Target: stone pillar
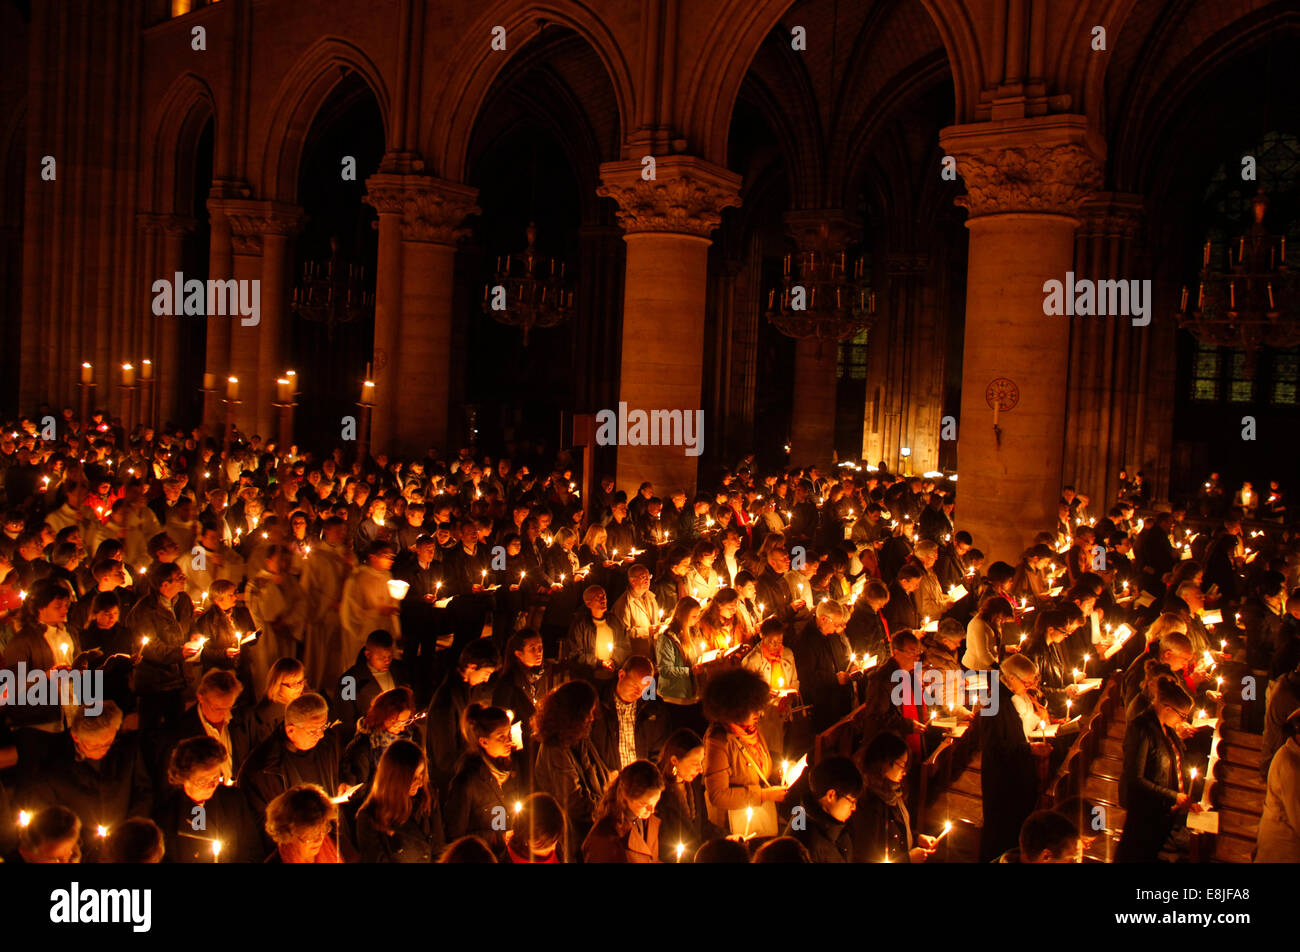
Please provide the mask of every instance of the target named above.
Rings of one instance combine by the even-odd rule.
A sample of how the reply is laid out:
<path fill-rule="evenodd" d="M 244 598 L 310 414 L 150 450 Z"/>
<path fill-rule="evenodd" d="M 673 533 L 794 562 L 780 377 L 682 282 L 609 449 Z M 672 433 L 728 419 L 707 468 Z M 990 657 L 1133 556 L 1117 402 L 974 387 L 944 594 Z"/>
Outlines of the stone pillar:
<path fill-rule="evenodd" d="M 217 434 L 224 421 L 224 412 L 220 399 L 225 392 L 225 381 L 230 372 L 230 330 L 229 319 L 225 317 L 208 316 L 205 339 L 205 373 L 213 375 L 216 379 L 215 392 L 211 399 L 205 400 L 202 422 L 210 434 Z M 210 217 L 210 234 L 208 279 L 213 280 L 224 280 L 233 277 L 233 238 L 231 222 L 226 210 L 235 201 L 227 197 L 210 197 L 207 203 Z"/>
<path fill-rule="evenodd" d="M 218 373 L 218 390 L 224 393 L 226 376 L 236 376 L 240 382 L 240 402 L 235 415 L 236 424 L 245 437 L 258 433 L 265 440 L 273 439 L 278 427 L 272 404 L 275 399 L 275 379 L 284 372 L 288 333 L 287 309 L 289 304 L 288 279 L 289 254 L 288 238 L 298 232 L 303 220 L 302 208 L 285 203 L 234 198 L 223 202 L 220 209 L 229 226 L 234 260 L 232 276 L 238 281 L 259 281 L 259 309 L 255 323 L 237 313 L 209 317 L 209 332 L 216 324 L 230 344 L 226 373 Z"/>
<path fill-rule="evenodd" d="M 615 199 L 627 249 L 619 398 L 631 410 L 696 412 L 701 406 L 709 235 L 720 224 L 722 208 L 739 204 L 740 176 L 689 155 L 658 158 L 655 179 L 643 179 L 640 159 L 603 163 L 598 194 Z M 641 481 L 650 480 L 661 496 L 676 489 L 695 490 L 698 456 L 687 456 L 683 446 L 619 446 L 616 484 L 632 493 Z M 705 420 L 701 440 L 708 441 L 714 421 Z"/>
<path fill-rule="evenodd" d="M 794 380 L 794 404 L 792 409 L 790 464 L 797 466 L 818 465 L 825 473 L 834 455 L 837 391 L 836 371 L 839 341 L 810 339 L 797 341 Z M 786 226 L 800 254 L 837 255 L 845 251 L 859 231 L 857 224 L 844 211 L 835 209 L 793 211 L 785 215 Z"/>
<path fill-rule="evenodd" d="M 1142 364 L 1143 344 L 1150 338 L 1150 327 L 1134 327 L 1128 317 L 1075 316 L 1072 320 L 1070 375 L 1064 478 L 1093 499 L 1089 510 L 1100 517 L 1114 501 L 1118 492 L 1119 469 L 1141 470 L 1144 421 L 1137 411 L 1139 395 L 1147 388 Z M 1097 281 L 1141 278 L 1131 272 L 1133 242 L 1142 216 L 1141 196 L 1100 192 L 1082 206 L 1082 225 L 1076 237 L 1075 275 Z"/>
<path fill-rule="evenodd" d="M 456 243 L 468 232 L 462 224 L 467 216 L 480 213 L 475 204 L 477 190 L 464 185 L 419 174 L 379 173 L 368 178 L 366 200 L 381 213 L 376 314 L 376 406 L 373 413 L 374 433 L 386 435 L 387 446 L 372 438 L 374 451 L 389 449 L 400 456 L 422 455 L 431 445 L 446 449 L 450 400 L 450 352 Z M 394 281 L 392 257 L 397 254 L 401 272 Z M 400 213 L 400 241 L 394 248 L 393 237 Z"/>
<path fill-rule="evenodd" d="M 180 321 L 191 320 L 184 315 L 156 316 L 146 307 L 144 318 L 150 325 L 142 336 L 143 344 L 139 357 L 152 359 L 155 370 L 155 407 L 142 407 L 142 419 L 160 422 L 179 420 L 181 376 Z M 184 270 L 184 239 L 197 225 L 193 219 L 178 215 L 149 213 L 137 215 L 137 220 L 146 237 L 142 266 L 144 270 L 144 287 L 148 291 L 147 302 L 153 302 L 152 282 L 160 278 L 172 281 L 176 273 Z"/>
<path fill-rule="evenodd" d="M 1069 352 L 1069 318 L 1044 315 L 1045 281 L 1064 281 L 1074 262 L 1074 237 L 1079 207 L 1099 185 L 1101 148 L 1092 141 L 1083 116 L 1052 116 L 949 127 L 939 137 L 945 152 L 955 157 L 968 194 L 960 201 L 970 210 L 970 237 L 961 412 L 958 449 L 961 480 L 957 520 L 989 558 L 1014 562 L 1036 532 L 1052 528 L 1061 487 Z M 990 401 L 1015 403 L 1014 408 L 999 410 L 996 427 Z"/>

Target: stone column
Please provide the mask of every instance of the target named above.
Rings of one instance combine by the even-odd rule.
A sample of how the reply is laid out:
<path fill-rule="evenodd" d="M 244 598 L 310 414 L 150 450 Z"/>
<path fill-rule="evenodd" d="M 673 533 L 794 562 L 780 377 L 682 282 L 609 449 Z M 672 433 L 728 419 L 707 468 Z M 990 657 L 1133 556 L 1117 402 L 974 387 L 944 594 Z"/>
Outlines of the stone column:
<path fill-rule="evenodd" d="M 267 202 L 267 214 L 263 221 L 263 245 L 260 325 L 246 328 L 236 323 L 236 330 L 261 331 L 262 344 L 258 352 L 256 391 L 257 397 L 256 410 L 257 430 L 267 441 L 278 438 L 279 425 L 278 414 L 273 405 L 277 398 L 275 381 L 289 368 L 288 361 L 291 324 L 289 310 L 293 280 L 290 273 L 293 261 L 291 238 L 300 232 L 304 219 L 302 208 Z"/>
<path fill-rule="evenodd" d="M 694 412 L 701 409 L 701 397 L 709 236 L 721 221 L 722 208 L 739 204 L 740 176 L 691 156 L 669 156 L 657 159 L 654 180 L 643 179 L 640 159 L 603 163 L 597 194 L 615 199 L 627 249 L 619 398 L 631 410 Z M 640 482 L 648 479 L 662 496 L 676 489 L 695 490 L 698 456 L 687 456 L 683 446 L 623 445 L 618 452 L 617 485 L 633 493 Z M 700 450 L 706 448 L 713 422 L 705 419 Z"/>
<path fill-rule="evenodd" d="M 367 201 L 380 211 L 379 279 L 376 298 L 376 407 L 373 414 L 375 432 L 385 434 L 389 447 L 372 438 L 374 451 L 389 448 L 399 456 L 422 455 L 431 445 L 445 449 L 448 431 L 450 351 L 456 243 L 467 233 L 464 218 L 480 212 L 475 205 L 477 190 L 461 184 L 416 174 L 378 173 L 367 180 Z M 400 242 L 393 246 L 396 216 L 400 213 Z M 400 262 L 400 273 L 394 281 L 393 256 Z"/>
<path fill-rule="evenodd" d="M 969 194 L 959 201 L 970 210 L 970 238 L 961 413 L 958 450 L 961 481 L 957 520 L 989 558 L 1014 562 L 1036 533 L 1053 526 L 1061 487 L 1069 349 L 1069 318 L 1044 315 L 1045 281 L 1064 281 L 1074 262 L 1074 238 L 1080 206 L 1100 184 L 1100 147 L 1092 141 L 1083 116 L 1053 116 L 1022 120 L 1006 120 L 951 127 L 940 133 L 941 146 L 954 157 Z M 999 410 L 996 427 L 988 400 L 1016 402 L 1014 408 Z"/>
<path fill-rule="evenodd" d="M 834 455 L 837 391 L 836 369 L 839 341 L 807 339 L 796 342 L 794 401 L 791 424 L 791 464 L 797 466 L 818 465 L 825 473 Z M 800 253 L 814 253 L 820 255 L 837 255 L 845 251 L 859 231 L 857 224 L 844 211 L 835 209 L 793 211 L 785 215 L 786 226 Z"/>
<path fill-rule="evenodd" d="M 147 310 L 145 319 L 153 325 L 143 336 L 144 348 L 140 356 L 152 358 L 155 369 L 155 408 L 142 407 L 142 414 L 145 420 L 157 419 L 159 423 L 179 420 L 180 392 L 182 381 L 180 374 L 180 321 L 193 320 L 182 315 L 156 316 Z M 149 290 L 154 280 L 161 278 L 172 281 L 176 273 L 184 270 L 184 240 L 197 224 L 192 218 L 168 214 L 142 214 L 137 216 L 138 223 L 148 234 L 161 237 L 161 253 L 145 251 L 145 289 Z M 146 300 L 152 302 L 153 296 L 151 291 Z"/>

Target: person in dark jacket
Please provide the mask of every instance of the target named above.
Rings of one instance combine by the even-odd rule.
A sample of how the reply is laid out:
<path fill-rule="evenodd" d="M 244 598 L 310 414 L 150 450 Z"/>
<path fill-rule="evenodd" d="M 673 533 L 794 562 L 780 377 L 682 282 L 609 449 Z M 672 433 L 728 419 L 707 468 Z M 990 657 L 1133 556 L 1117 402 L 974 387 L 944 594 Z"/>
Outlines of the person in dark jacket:
<path fill-rule="evenodd" d="M 383 628 L 369 633 L 360 655 L 352 666 L 340 678 L 333 699 L 333 714 L 342 722 L 341 727 L 344 738 L 350 740 L 357 729 L 358 722 L 370 709 L 375 699 L 383 693 L 401 687 L 411 688 L 412 682 L 405 665 L 394 659 L 395 646 L 392 634 Z"/>
<path fill-rule="evenodd" d="M 822 759 L 812 769 L 808 792 L 794 810 L 784 835 L 794 837 L 807 849 L 812 863 L 852 863 L 854 854 L 853 844 L 846 825 L 854 812 L 863 789 L 863 778 L 857 767 L 849 757 L 833 756 Z"/>
<path fill-rule="evenodd" d="M 52 738 L 44 757 L 20 756 L 20 802 L 31 809 L 58 804 L 71 809 L 82 820 L 81 847 L 84 862 L 97 862 L 103 845 L 100 829 L 107 831 L 129 816 L 149 816 L 153 803 L 153 786 L 135 732 L 121 732 L 122 712 L 112 701 L 106 701 L 97 716 L 79 709 L 68 731 Z"/>
<path fill-rule="evenodd" d="M 852 652 L 862 657 L 874 656 L 881 657 L 889 653 L 890 629 L 883 613 L 890 598 L 889 588 L 879 579 L 872 579 L 867 581 L 848 621 L 845 631 Z"/>
<path fill-rule="evenodd" d="M 903 737 L 911 750 L 919 757 L 924 757 L 924 736 L 928 715 L 924 697 L 917 682 L 917 676 L 923 651 L 921 641 L 913 631 L 905 629 L 895 632 L 892 639 L 892 656 L 872 673 L 867 682 L 866 698 L 863 706 L 856 716 L 861 736 L 868 745 L 881 731 L 891 731 Z"/>
<path fill-rule="evenodd" d="M 1127 725 L 1124 741 L 1124 765 L 1119 787 L 1119 800 L 1126 813 L 1123 831 L 1116 853 L 1115 862 L 1154 862 L 1166 842 L 1178 827 L 1184 826 L 1188 809 L 1199 809 L 1199 804 L 1193 804 L 1189 760 L 1178 728 L 1185 724 L 1193 706 L 1193 699 L 1184 689 L 1168 680 L 1158 682 L 1151 709 Z"/>
<path fill-rule="evenodd" d="M 443 811 L 444 828 L 449 841 L 472 835 L 483 839 L 500 856 L 504 855 L 506 844 L 506 819 L 517 815 L 528 789 L 523 779 L 526 772 L 512 742 L 510 717 L 506 710 L 473 702 L 464 714 L 464 727 L 469 749 L 459 761 L 449 787 Z"/>
<path fill-rule="evenodd" d="M 172 562 L 156 562 L 149 573 L 150 594 L 139 600 L 128 615 L 127 623 L 137 644 L 146 637 L 136 675 L 136 690 L 140 697 L 141 729 L 155 728 L 183 713 L 187 687 L 197 682 L 198 664 L 202 643 L 191 638 L 193 607 L 185 589 L 185 576 L 180 567 Z"/>
<path fill-rule="evenodd" d="M 845 640 L 842 635 L 847 622 L 847 614 L 843 606 L 833 600 L 825 600 L 818 605 L 814 618 L 805 626 L 793 648 L 802 697 L 812 708 L 812 730 L 819 734 L 852 710 L 853 693 Z"/>
<path fill-rule="evenodd" d="M 655 810 L 660 820 L 659 838 L 661 862 L 690 862 L 699 846 L 723 833 L 709 821 L 706 796 L 702 779 L 705 756 L 704 742 L 697 733 L 688 729 L 680 729 L 668 737 L 659 759 L 659 768 L 666 786 Z"/>
<path fill-rule="evenodd" d="M 618 672 L 616 681 L 607 689 L 592 726 L 591 739 L 605 764 L 612 770 L 620 769 L 635 760 L 656 759 L 667 735 L 669 717 L 664 704 L 650 695 L 649 688 L 654 682 L 654 666 L 648 658 L 633 654 L 623 664 Z"/>
<path fill-rule="evenodd" d="M 196 704 L 179 717 L 160 736 L 155 754 L 156 774 L 160 782 L 166 780 L 173 750 L 186 738 L 209 736 L 216 738 L 226 751 L 223 773 L 223 780 L 233 781 L 251 749 L 244 723 L 230 716 L 244 687 L 232 672 L 224 669 L 210 669 L 200 681 L 196 695 Z"/>
<path fill-rule="evenodd" d="M 71 598 L 64 587 L 52 581 L 41 581 L 35 588 L 24 607 L 25 624 L 4 649 L 2 668 L 12 673 L 11 683 L 17 686 L 17 691 L 25 691 L 27 679 L 38 672 L 48 675 L 71 668 L 78 657 L 79 651 L 75 640 L 65 626 Z M 39 726 L 44 729 L 60 730 L 64 723 L 64 715 L 59 703 L 75 702 L 75 697 L 61 688 L 57 693 L 63 697 L 46 698 L 47 703 L 37 704 L 18 703 L 17 697 L 6 698 L 4 707 L 10 722 L 16 726 Z M 55 681 L 48 678 L 47 683 L 53 686 Z M 20 670 L 27 673 L 19 678 Z"/>
<path fill-rule="evenodd" d="M 906 743 L 893 732 L 882 732 L 858 755 L 864 783 L 863 792 L 859 798 L 857 808 L 848 820 L 847 827 L 852 844 L 854 862 L 872 863 L 881 862 L 900 863 L 923 862 L 933 853 L 936 838 L 922 834 L 913 836 L 906 801 L 905 779 L 911 755 Z"/>
<path fill-rule="evenodd" d="M 487 703 L 492 695 L 489 682 L 497 664 L 497 654 L 490 640 L 481 639 L 469 642 L 460 652 L 457 667 L 449 672 L 441 687 L 435 692 L 427 712 L 426 744 L 431 782 L 440 792 L 446 789 L 458 760 L 466 748 L 462 725 L 463 714 L 472 702 Z"/>
<path fill-rule="evenodd" d="M 659 836 L 660 820 L 655 811 L 662 794 L 665 781 L 656 766 L 649 761 L 637 760 L 623 768 L 608 786 L 595 810 L 593 826 L 582 844 L 584 861 L 590 863 L 660 863 Z"/>
<path fill-rule="evenodd" d="M 251 751 L 238 776 L 238 785 L 245 792 L 250 804 L 259 817 L 264 816 L 270 802 L 293 787 L 303 784 L 315 784 L 327 792 L 327 797 L 342 794 L 346 788 L 341 779 L 340 766 L 342 746 L 340 736 L 329 724 L 328 707 L 323 697 L 310 692 L 301 696 L 287 706 L 284 722 L 272 736 Z"/>
<path fill-rule="evenodd" d="M 1013 654 L 1000 665 L 1001 699 L 996 711 L 982 726 L 981 794 L 984 823 L 981 832 L 979 853 L 981 862 L 990 862 L 1003 853 L 1017 846 L 1020 828 L 1037 803 L 1039 782 L 1036 756 L 1048 756 L 1052 750 L 1050 744 L 1030 742 L 1026 725 L 1046 719 L 1047 710 L 1035 702 L 1030 693 L 1037 686 L 1038 672 L 1033 661 L 1019 654 Z"/>
<path fill-rule="evenodd" d="M 593 824 L 595 808 L 603 794 L 610 773 L 589 737 L 600 703 L 595 688 L 583 681 L 571 681 L 559 687 L 543 700 L 534 716 L 534 733 L 539 743 L 534 766 L 533 783 L 537 790 L 551 794 L 563 808 L 568 821 L 568 839 L 565 855 L 574 856 Z"/>
<path fill-rule="evenodd" d="M 364 716 L 360 719 L 355 734 L 345 747 L 341 768 L 342 779 L 349 785 L 370 783 L 387 748 L 399 740 L 407 740 L 424 748 L 423 719 L 416 716 L 414 695 L 410 687 L 400 686 L 377 696 Z"/>
<path fill-rule="evenodd" d="M 182 739 L 171 752 L 167 772 L 170 791 L 160 801 L 152 816 L 165 837 L 164 863 L 258 862 L 265 856 L 261 835 L 244 796 L 223 773 L 227 752 L 218 740 L 205 734 Z"/>
<path fill-rule="evenodd" d="M 901 567 L 896 578 L 889 586 L 889 599 L 882 613 L 890 631 L 895 632 L 905 629 L 919 630 L 921 626 L 921 615 L 916 603 L 916 595 L 925 572 L 918 564 L 910 563 Z"/>
<path fill-rule="evenodd" d="M 356 818 L 356 840 L 361 862 L 416 863 L 432 863 L 441 854 L 446 842 L 442 820 L 436 808 L 435 794 L 429 783 L 426 757 L 420 745 L 404 739 L 398 739 L 388 746 L 380 759 L 370 791 Z"/>
<path fill-rule="evenodd" d="M 513 713 L 516 721 L 522 723 L 522 738 L 525 750 L 531 747 L 531 719 L 541 698 L 563 681 L 557 665 L 544 659 L 544 642 L 540 633 L 529 628 L 513 633 L 506 646 L 504 667 L 498 670 L 491 681 L 493 705 Z"/>
<path fill-rule="evenodd" d="M 247 743 L 250 751 L 274 734 L 283 722 L 285 708 L 307 690 L 305 670 L 301 662 L 292 658 L 281 658 L 272 665 L 267 676 L 266 692 L 257 703 L 242 709 L 238 716 L 247 737 Z"/>

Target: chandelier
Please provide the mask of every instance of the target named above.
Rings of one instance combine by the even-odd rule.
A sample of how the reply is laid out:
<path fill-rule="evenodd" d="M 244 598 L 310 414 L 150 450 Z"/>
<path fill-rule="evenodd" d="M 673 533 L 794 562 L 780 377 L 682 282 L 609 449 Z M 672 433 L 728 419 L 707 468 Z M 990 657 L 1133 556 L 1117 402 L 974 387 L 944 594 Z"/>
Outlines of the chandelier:
<path fill-rule="evenodd" d="M 1178 317 L 1179 325 L 1208 346 L 1245 349 L 1247 368 L 1253 368 L 1260 347 L 1287 348 L 1300 344 L 1300 325 L 1295 312 L 1296 298 L 1300 288 L 1296 273 L 1286 266 L 1286 237 L 1271 235 L 1262 223 L 1269 203 L 1262 190 L 1252 200 L 1254 223 L 1247 233 L 1227 245 L 1227 268 L 1220 269 L 1211 265 L 1212 250 L 1210 241 L 1205 243 L 1200 278 L 1193 307 L 1188 287 L 1183 287 Z"/>
<path fill-rule="evenodd" d="M 364 270 L 359 264 L 345 262 L 336 236 L 330 239 L 330 258 L 325 263 L 305 261 L 300 284 L 293 289 L 292 310 L 305 320 L 326 323 L 328 336 L 332 341 L 335 325 L 350 323 L 373 314 L 374 293 L 365 287 Z"/>
<path fill-rule="evenodd" d="M 872 324 L 875 314 L 875 296 L 865 279 L 862 259 L 853 260 L 850 268 L 845 253 L 806 251 L 795 256 L 785 255 L 783 266 L 783 285 L 780 291 L 769 290 L 767 319 L 785 335 L 798 339 L 815 339 L 819 341 L 846 341 Z"/>
<path fill-rule="evenodd" d="M 523 252 L 498 257 L 495 277 L 484 288 L 483 310 L 486 315 L 503 324 L 518 327 L 522 330 L 524 347 L 528 346 L 530 331 L 536 327 L 546 328 L 560 324 L 572 314 L 573 292 L 565 278 L 565 262 L 539 256 L 535 250 L 536 225 L 531 221 L 526 229 L 527 245 Z"/>

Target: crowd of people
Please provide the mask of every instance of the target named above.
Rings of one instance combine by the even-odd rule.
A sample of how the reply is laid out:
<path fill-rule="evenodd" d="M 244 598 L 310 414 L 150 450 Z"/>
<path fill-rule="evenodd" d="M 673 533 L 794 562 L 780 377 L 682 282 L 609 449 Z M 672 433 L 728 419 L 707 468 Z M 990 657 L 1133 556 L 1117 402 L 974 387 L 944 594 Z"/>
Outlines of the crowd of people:
<path fill-rule="evenodd" d="M 222 447 L 202 433 L 127 432 L 97 413 L 84 428 L 68 415 L 54 433 L 27 419 L 0 434 L 3 521 L 0 546 L 0 847 L 9 862 L 924 862 L 938 853 L 943 832 L 914 829 L 909 812 L 918 766 L 944 735 L 981 720 L 983 820 L 978 849 L 982 860 L 1076 862 L 1096 834 L 1084 800 L 1038 810 L 1043 763 L 1056 766 L 1106 676 L 1121 676 L 1128 723 L 1119 798 L 1126 817 L 1114 859 L 1141 863 L 1186 852 L 1186 815 L 1200 808 L 1193 770 L 1209 754 L 1197 716 L 1224 703 L 1229 664 L 1268 674 L 1261 715 L 1267 800 L 1259 834 L 1259 859 L 1300 859 L 1300 541 L 1286 523 L 1279 489 L 1262 501 L 1251 491 L 1197 532 L 1184 508 L 1152 512 L 1139 477 L 1098 517 L 1086 496 L 1065 487 L 1056 526 L 1045 526 L 1015 564 L 987 559 L 956 521 L 955 477 L 897 475 L 860 463 L 761 472 L 747 459 L 695 494 L 645 483 L 626 493 L 606 476 L 583 498 L 568 454 L 545 460 L 525 446 L 494 460 L 463 449 L 453 458 L 408 461 L 282 452 L 254 437 Z M 851 733 L 852 754 L 815 757 L 814 737 L 830 729 Z M 1264 510 L 1280 521 L 1266 532 L 1245 522 Z"/>

